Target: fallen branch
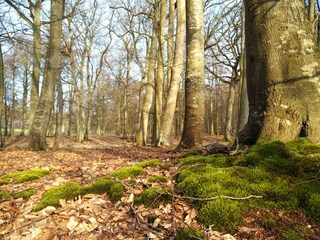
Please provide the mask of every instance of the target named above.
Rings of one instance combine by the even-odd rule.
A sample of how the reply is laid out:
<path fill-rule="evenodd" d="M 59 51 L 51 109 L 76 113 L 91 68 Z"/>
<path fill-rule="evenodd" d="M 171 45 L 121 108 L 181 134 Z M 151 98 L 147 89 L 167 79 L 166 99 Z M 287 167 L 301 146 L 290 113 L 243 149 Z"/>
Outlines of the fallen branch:
<path fill-rule="evenodd" d="M 239 200 L 245 200 L 253 198 L 258 198 L 258 199 L 262 198 L 262 196 L 250 195 L 245 197 L 241 197 L 223 196 L 218 196 L 207 198 L 200 198 L 185 196 L 176 195 L 169 192 L 166 193 L 177 198 L 184 199 L 199 201 L 209 201 L 218 199 L 222 199 Z"/>

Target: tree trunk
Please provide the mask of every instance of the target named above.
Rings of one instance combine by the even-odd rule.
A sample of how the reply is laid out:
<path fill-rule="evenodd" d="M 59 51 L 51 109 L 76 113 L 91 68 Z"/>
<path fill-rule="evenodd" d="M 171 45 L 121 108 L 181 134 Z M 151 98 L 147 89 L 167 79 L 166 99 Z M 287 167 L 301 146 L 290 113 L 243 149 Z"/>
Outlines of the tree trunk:
<path fill-rule="evenodd" d="M 62 84 L 60 79 L 57 84 L 57 104 L 56 123 L 55 134 L 55 138 L 53 148 L 54 149 L 56 150 L 59 149 L 61 140 L 62 132 L 63 114 L 63 97 Z"/>
<path fill-rule="evenodd" d="M 4 89 L 5 89 L 4 66 L 3 59 L 2 48 L 1 41 L 0 44 L 0 148 L 4 147 L 4 139 L 2 129 L 2 116 L 3 108 L 2 110 L 3 105 Z"/>
<path fill-rule="evenodd" d="M 224 141 L 229 141 L 231 140 L 232 132 L 232 120 L 234 104 L 235 96 L 236 85 L 237 79 L 233 79 L 235 78 L 233 77 L 230 84 L 229 89 L 228 99 L 227 103 L 226 120 L 224 135 Z M 234 75 L 235 73 L 233 72 L 238 70 L 237 69 L 234 69 L 232 74 Z"/>
<path fill-rule="evenodd" d="M 38 106 L 39 94 L 39 83 L 41 68 L 41 28 L 40 30 L 41 22 L 41 10 L 42 0 L 37 0 L 34 6 L 34 10 L 33 23 L 32 27 L 33 29 L 33 69 L 32 73 L 31 92 L 30 99 L 29 122 L 29 128 L 30 130 L 34 117 L 34 116 Z"/>
<path fill-rule="evenodd" d="M 241 49 L 240 70 L 240 91 L 239 98 L 240 96 L 239 103 L 239 112 L 237 128 L 237 135 L 244 127 L 248 120 L 249 110 L 248 94 L 247 89 L 246 68 L 246 59 L 245 38 L 245 11 L 244 6 L 243 4 L 242 15 L 242 28 L 241 45 Z"/>
<path fill-rule="evenodd" d="M 164 112 L 161 124 L 160 132 L 159 136 L 158 145 L 162 145 L 171 146 L 171 137 L 170 139 L 173 124 L 174 114 L 176 109 L 178 93 L 179 91 L 181 74 L 183 66 L 184 60 L 184 43 L 186 22 L 185 1 L 183 0 L 177 0 L 177 13 L 178 17 L 177 24 L 177 31 L 176 29 L 177 34 L 176 38 L 175 51 L 174 64 L 172 70 L 172 78 L 170 84 L 167 101 L 166 108 Z"/>
<path fill-rule="evenodd" d="M 148 67 L 146 88 L 146 92 L 143 100 L 140 125 L 136 140 L 137 145 L 146 145 L 147 143 L 148 132 L 149 114 L 152 105 L 153 93 L 153 87 L 155 74 L 154 69 L 155 71 L 156 61 L 157 37 L 156 28 L 156 23 L 154 22 L 153 26 L 153 30 L 151 42 L 151 45 L 149 49 L 148 58 Z"/>
<path fill-rule="evenodd" d="M 14 137 L 14 128 L 15 112 L 15 82 L 16 72 L 16 68 L 17 67 L 13 66 L 13 73 L 11 95 L 11 100 L 10 115 L 10 136 L 13 137 Z"/>
<path fill-rule="evenodd" d="M 204 117 L 204 76 L 204 39 L 203 16 L 203 0 L 190 0 L 186 2 L 187 27 L 186 32 L 187 60 L 186 64 L 185 97 L 185 113 L 183 133 L 179 148 L 193 148 L 202 144 Z"/>
<path fill-rule="evenodd" d="M 163 97 L 164 72 L 164 53 L 165 37 L 166 19 L 167 15 L 166 8 L 166 0 L 160 0 L 160 22 L 158 32 L 158 37 L 159 41 L 158 48 L 158 53 L 157 60 L 158 58 L 157 67 L 157 75 L 155 83 L 155 114 L 152 138 L 152 144 L 157 144 L 159 133 L 162 115 Z"/>
<path fill-rule="evenodd" d="M 61 56 L 60 52 L 61 46 L 62 24 L 62 19 L 64 12 L 64 0 L 56 0 L 51 2 L 50 30 L 50 34 L 48 50 L 48 56 L 45 69 L 43 84 L 39 101 L 38 107 L 31 127 L 29 141 L 29 147 L 36 150 L 43 150 L 47 149 L 46 138 L 46 134 L 48 127 L 50 118 L 50 114 L 52 109 L 54 98 L 54 88 L 56 83 L 59 78 L 60 68 L 60 60 Z"/>
<path fill-rule="evenodd" d="M 24 136 L 25 135 L 26 121 L 27 102 L 28 86 L 28 64 L 25 64 L 24 67 L 24 73 L 23 90 L 22 107 L 22 114 L 21 118 L 22 124 L 20 135 L 20 136 Z"/>
<path fill-rule="evenodd" d="M 243 143 L 250 144 L 260 141 L 279 139 L 285 141 L 301 136 L 305 136 L 316 142 L 320 140 L 320 123 L 319 64 L 320 54 L 312 30 L 312 25 L 308 19 L 303 1 L 297 0 L 280 0 L 276 2 L 262 2 L 255 0 L 245 0 L 246 16 L 247 77 L 249 104 L 250 108 L 248 122 L 241 134 L 239 140 Z"/>
<path fill-rule="evenodd" d="M 175 1 L 173 0 L 169 0 L 169 18 L 168 31 L 167 50 L 168 58 L 167 77 L 167 89 L 169 89 L 172 77 L 172 68 L 174 60 L 174 39 L 175 13 Z"/>

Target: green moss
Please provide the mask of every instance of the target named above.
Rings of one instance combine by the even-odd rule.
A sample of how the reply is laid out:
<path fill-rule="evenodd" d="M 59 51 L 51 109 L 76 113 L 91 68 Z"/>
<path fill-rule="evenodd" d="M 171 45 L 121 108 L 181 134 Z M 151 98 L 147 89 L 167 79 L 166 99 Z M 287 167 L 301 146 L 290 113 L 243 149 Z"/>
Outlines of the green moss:
<path fill-rule="evenodd" d="M 124 191 L 122 184 L 118 182 L 111 179 L 106 178 L 102 178 L 91 184 L 80 189 L 80 194 L 83 195 L 88 193 L 99 194 L 107 193 L 108 194 L 111 201 L 114 202 L 120 200 L 123 195 Z"/>
<path fill-rule="evenodd" d="M 124 179 L 131 178 L 135 177 L 139 175 L 143 172 L 143 168 L 149 167 L 153 167 L 160 166 L 161 164 L 160 160 L 154 159 L 153 160 L 149 160 L 138 163 L 132 166 L 130 166 L 124 167 L 110 174 L 111 177 L 119 179 Z"/>
<path fill-rule="evenodd" d="M 243 205 L 239 202 L 227 199 L 216 199 L 218 200 L 211 201 L 204 205 L 200 210 L 198 215 L 198 219 L 207 226 L 213 225 L 215 230 L 221 231 L 228 230 L 232 230 L 238 225 L 239 225 L 243 217 L 244 212 L 243 211 Z"/>
<path fill-rule="evenodd" d="M 282 232 L 280 237 L 284 240 L 303 240 L 308 239 L 309 234 L 310 230 L 305 226 L 301 225 L 298 225 L 291 229 L 288 229 Z"/>
<path fill-rule="evenodd" d="M 180 158 L 187 158 L 192 156 L 196 156 L 200 155 L 198 151 L 192 150 L 194 151 L 190 151 L 186 153 L 179 157 Z"/>
<path fill-rule="evenodd" d="M 150 182 L 165 183 L 168 181 L 166 177 L 164 176 L 154 176 L 156 177 L 152 177 L 147 180 Z"/>
<path fill-rule="evenodd" d="M 144 161 L 136 164 L 133 166 L 143 167 L 141 168 L 152 167 L 156 167 L 161 165 L 161 161 L 157 159 L 152 159 L 150 160 Z"/>
<path fill-rule="evenodd" d="M 135 177 L 139 175 L 143 172 L 143 168 L 139 166 L 133 165 L 135 166 L 132 166 L 124 167 L 116 171 L 109 175 L 112 177 L 119 179 L 126 179 L 130 177 L 131 178 Z"/>
<path fill-rule="evenodd" d="M 193 165 L 206 164 L 210 164 L 211 166 L 220 167 L 228 167 L 232 165 L 231 161 L 231 157 L 226 155 L 220 154 L 213 154 L 215 155 L 201 156 L 192 156 L 181 160 L 179 165 L 180 167 L 187 166 L 189 167 Z"/>
<path fill-rule="evenodd" d="M 144 204 L 145 206 L 154 208 L 158 207 L 161 203 L 165 203 L 170 201 L 171 200 L 171 196 L 169 195 L 165 189 L 161 188 L 150 187 L 144 191 L 139 195 L 135 197 L 135 204 Z"/>
<path fill-rule="evenodd" d="M 72 199 L 80 195 L 80 192 L 81 186 L 76 183 L 73 182 L 69 182 L 64 185 L 52 188 L 43 193 L 40 203 L 36 206 L 35 211 L 38 211 L 48 206 L 53 206 L 58 207 L 59 205 L 59 200 L 61 199 L 65 199 L 67 200 Z"/>
<path fill-rule="evenodd" d="M 27 198 L 33 195 L 37 192 L 35 189 L 29 189 L 13 194 L 13 198 Z"/>
<path fill-rule="evenodd" d="M 305 139 L 299 139 L 286 144 L 282 142 L 278 141 L 269 142 L 253 146 L 247 155 L 233 157 L 220 155 L 204 156 L 192 156 L 179 159 L 179 166 L 176 178 L 177 183 L 176 190 L 180 193 L 187 196 L 198 198 L 208 198 L 218 196 L 222 196 L 243 197 L 251 195 L 263 196 L 259 199 L 254 198 L 249 200 L 233 201 L 226 201 L 226 199 L 221 199 L 214 202 L 206 203 L 199 201 L 190 201 L 198 209 L 199 213 L 198 217 L 199 221 L 207 225 L 214 224 L 215 227 L 232 230 L 240 222 L 243 215 L 250 209 L 269 208 L 279 210 L 292 210 L 298 207 L 303 208 L 311 219 L 320 222 L 320 186 L 319 181 L 315 179 L 319 170 L 320 162 L 320 146 L 312 143 Z M 272 222 L 265 221 L 266 227 L 272 227 Z M 231 214 L 227 212 L 235 212 Z"/>
<path fill-rule="evenodd" d="M 6 199 L 10 197 L 10 194 L 7 192 L 0 191 L 0 200 L 2 200 Z"/>
<path fill-rule="evenodd" d="M 6 184 L 13 180 L 17 183 L 21 183 L 38 179 L 44 176 L 49 174 L 52 170 L 53 169 L 34 169 L 30 170 L 17 173 L 11 173 L 4 175 L 0 177 L 0 185 Z"/>
<path fill-rule="evenodd" d="M 176 235 L 174 239 L 177 240 L 188 240 L 201 239 L 205 239 L 205 234 L 200 231 L 195 229 L 189 228 L 182 228 L 177 230 Z"/>

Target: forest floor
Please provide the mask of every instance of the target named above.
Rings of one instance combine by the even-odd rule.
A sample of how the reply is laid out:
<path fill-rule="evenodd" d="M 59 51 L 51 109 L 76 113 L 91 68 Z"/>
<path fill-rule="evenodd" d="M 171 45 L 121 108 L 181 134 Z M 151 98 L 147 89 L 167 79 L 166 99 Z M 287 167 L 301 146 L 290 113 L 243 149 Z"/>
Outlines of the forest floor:
<path fill-rule="evenodd" d="M 248 216 L 252 221 L 246 226 L 242 226 L 235 232 L 229 233 L 225 232 L 221 233 L 212 229 L 205 229 L 196 221 L 197 211 L 184 199 L 173 197 L 170 203 L 162 204 L 155 208 L 148 208 L 143 205 L 133 205 L 133 198 L 143 192 L 149 186 L 162 187 L 174 191 L 174 178 L 177 169 L 172 161 L 182 153 L 177 153 L 168 149 L 149 147 L 135 147 L 129 142 L 114 136 L 107 137 L 91 137 L 89 142 L 75 144 L 74 139 L 64 138 L 60 149 L 55 151 L 45 151 L 39 152 L 27 150 L 27 138 L 19 137 L 7 141 L 7 147 L 0 154 L 0 176 L 5 174 L 19 172 L 37 168 L 49 168 L 54 170 L 49 174 L 36 180 L 20 183 L 13 181 L 0 186 L 0 191 L 12 193 L 19 192 L 29 189 L 35 189 L 37 193 L 27 198 L 9 198 L 0 200 L 0 239 L 123 239 L 172 239 L 177 229 L 188 227 L 202 229 L 212 239 L 243 239 L 240 232 L 249 232 L 252 239 L 276 239 L 264 229 L 260 228 L 252 219 L 259 218 L 259 213 L 253 212 Z M 49 189 L 70 182 L 86 185 L 114 171 L 127 166 L 131 166 L 139 162 L 152 159 L 159 159 L 162 163 L 161 167 L 146 167 L 141 175 L 120 181 L 126 190 L 120 201 L 112 203 L 107 195 L 89 194 L 68 201 L 60 200 L 61 207 L 49 207 L 37 212 L 33 211 L 36 205 L 40 202 L 42 194 Z M 156 176 L 164 176 L 169 180 L 164 183 L 155 183 L 147 180 Z M 283 218 L 291 218 L 297 222 L 308 224 L 304 218 L 297 215 L 283 216 Z M 221 139 L 207 137 L 205 141 L 209 143 L 215 142 Z M 51 138 L 48 144 L 52 144 Z M 285 224 L 284 220 L 281 224 Z"/>

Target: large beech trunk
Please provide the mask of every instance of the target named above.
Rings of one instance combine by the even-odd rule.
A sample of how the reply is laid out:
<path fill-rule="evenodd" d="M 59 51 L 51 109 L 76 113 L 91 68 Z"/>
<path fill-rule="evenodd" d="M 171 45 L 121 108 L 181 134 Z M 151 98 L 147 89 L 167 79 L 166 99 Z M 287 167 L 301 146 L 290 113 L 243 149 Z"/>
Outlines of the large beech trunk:
<path fill-rule="evenodd" d="M 320 139 L 320 80 L 319 76 L 320 66 L 319 60 L 320 56 L 318 48 L 313 36 L 312 24 L 309 20 L 302 0 L 261 1 L 255 0 L 245 0 L 246 24 L 247 76 L 249 104 L 250 109 L 248 122 L 241 134 L 239 141 L 250 144 L 260 141 L 279 139 L 285 141 L 301 136 L 308 137 L 317 143 Z"/>
<path fill-rule="evenodd" d="M 180 144 L 178 148 L 193 148 L 202 144 L 203 129 L 204 121 L 204 96 L 203 92 L 204 86 L 204 40 L 203 17 L 203 1 L 199 0 L 188 0 L 186 3 L 186 51 L 187 53 L 185 89 L 185 110 L 184 125 L 182 137 Z"/>

